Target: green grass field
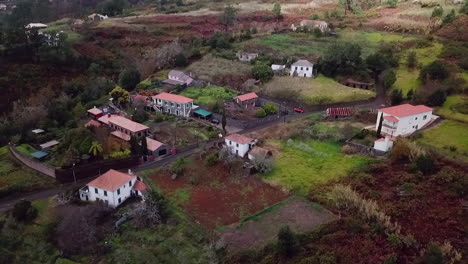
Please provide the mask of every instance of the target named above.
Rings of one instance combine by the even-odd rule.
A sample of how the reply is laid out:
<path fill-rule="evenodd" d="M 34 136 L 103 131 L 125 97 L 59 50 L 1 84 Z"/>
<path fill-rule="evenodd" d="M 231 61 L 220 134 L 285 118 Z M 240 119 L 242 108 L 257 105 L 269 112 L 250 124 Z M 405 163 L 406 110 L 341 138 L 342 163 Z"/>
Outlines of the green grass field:
<path fill-rule="evenodd" d="M 418 79 L 419 75 L 419 69 L 409 70 L 406 63 L 409 52 L 415 51 L 418 62 L 425 66 L 436 60 L 442 51 L 443 47 L 442 43 L 434 43 L 432 46 L 423 48 L 412 48 L 408 50 L 403 55 L 400 60 L 400 65 L 396 71 L 397 79 L 394 85 L 393 84 L 393 89 L 401 89 L 405 98 L 409 90 L 417 91 L 415 90 L 419 88 L 422 82 Z"/>
<path fill-rule="evenodd" d="M 295 191 L 302 195 L 306 195 L 311 188 L 316 184 L 325 182 L 332 179 L 336 179 L 345 176 L 352 169 L 364 165 L 368 162 L 368 158 L 361 156 L 348 156 L 341 153 L 341 145 L 332 141 L 311 141 L 303 143 L 312 148 L 314 152 L 307 151 L 295 145 L 290 145 L 284 142 L 271 142 L 279 147 L 280 154 L 275 159 L 275 163 L 273 171 L 265 176 L 266 180 L 282 186 L 287 189 Z"/>
<path fill-rule="evenodd" d="M 468 124 L 456 121 L 451 120 L 447 120 L 436 126 L 430 129 L 426 130 L 422 133 L 423 137 L 417 140 L 418 142 L 435 149 L 439 152 L 451 158 L 464 161 L 468 161 Z"/>
<path fill-rule="evenodd" d="M 441 107 L 437 110 L 437 114 L 438 114 L 446 118 L 464 122 L 468 123 L 468 114 L 464 114 L 457 111 L 456 112 L 457 105 L 459 105 L 463 103 L 468 103 L 468 97 L 465 97 L 461 95 L 456 95 L 452 96 L 448 96 L 446 101 L 442 107 Z"/>
<path fill-rule="evenodd" d="M 262 89 L 267 94 L 278 98 L 287 100 L 290 99 L 299 100 L 310 105 L 314 105 L 341 102 L 348 102 L 369 99 L 375 97 L 376 95 L 374 91 L 352 88 L 342 85 L 330 78 L 320 75 L 316 78 L 284 77 L 275 77 L 269 82 L 264 85 Z"/>
<path fill-rule="evenodd" d="M 227 100 L 232 99 L 237 93 L 227 88 L 215 86 L 208 86 L 206 87 L 190 87 L 183 91 L 181 95 L 194 99 L 195 104 L 205 105 L 214 104 L 220 100 Z"/>
<path fill-rule="evenodd" d="M 5 146 L 0 149 L 0 197 L 6 196 L 13 193 L 20 192 L 31 191 L 39 189 L 42 189 L 53 186 L 55 182 L 53 178 L 41 175 L 31 170 L 24 168 L 17 163 L 10 155 L 7 147 Z M 28 150 L 23 147 L 24 148 L 20 148 L 21 153 Z"/>

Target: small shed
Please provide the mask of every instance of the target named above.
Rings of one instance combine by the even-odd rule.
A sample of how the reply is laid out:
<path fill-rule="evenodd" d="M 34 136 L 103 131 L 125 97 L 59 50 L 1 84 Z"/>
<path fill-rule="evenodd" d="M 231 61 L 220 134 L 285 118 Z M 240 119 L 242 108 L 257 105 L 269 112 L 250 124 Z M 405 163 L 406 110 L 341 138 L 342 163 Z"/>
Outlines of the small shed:
<path fill-rule="evenodd" d="M 32 133 L 37 134 L 41 134 L 45 132 L 43 129 L 34 129 L 33 128 Z"/>
<path fill-rule="evenodd" d="M 200 109 L 195 110 L 193 113 L 194 116 L 200 118 L 207 119 L 211 117 L 212 115 L 212 113 L 203 109 L 199 108 Z"/>
<path fill-rule="evenodd" d="M 253 92 L 245 94 L 241 95 L 240 95 L 234 98 L 236 102 L 239 106 L 247 108 L 250 107 L 255 107 L 256 101 L 257 103 L 258 98 L 257 94 Z"/>
<path fill-rule="evenodd" d="M 39 151 L 31 153 L 31 156 L 39 160 L 43 159 L 44 158 L 48 155 L 48 153 L 43 151 Z"/>
<path fill-rule="evenodd" d="M 352 79 L 346 79 L 345 81 L 341 82 L 344 85 L 349 87 L 363 89 L 367 90 L 371 88 L 372 88 L 373 84 L 372 83 L 368 83 L 356 81 Z"/>
<path fill-rule="evenodd" d="M 88 116 L 94 119 L 97 119 L 101 117 L 102 115 L 103 117 L 103 111 L 96 107 L 94 107 L 88 110 L 87 111 Z"/>
<path fill-rule="evenodd" d="M 147 148 L 150 153 L 153 157 L 159 157 L 164 156 L 169 154 L 169 146 L 163 143 L 148 137 L 146 139 L 147 144 Z"/>
<path fill-rule="evenodd" d="M 51 140 L 53 141 L 50 141 L 40 145 L 41 150 L 44 150 L 42 151 L 49 149 L 54 146 L 58 145 L 60 143 L 56 140 Z"/>

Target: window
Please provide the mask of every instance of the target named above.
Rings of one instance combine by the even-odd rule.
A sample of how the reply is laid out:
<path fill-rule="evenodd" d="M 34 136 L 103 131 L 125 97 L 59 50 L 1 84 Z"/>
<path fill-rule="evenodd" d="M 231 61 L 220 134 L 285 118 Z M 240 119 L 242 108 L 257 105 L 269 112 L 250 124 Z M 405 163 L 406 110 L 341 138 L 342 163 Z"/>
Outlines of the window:
<path fill-rule="evenodd" d="M 427 116 L 428 115 L 424 115 L 423 118 L 423 120 L 426 120 Z"/>
<path fill-rule="evenodd" d="M 239 147 L 239 145 L 240 144 L 236 143 L 236 147 Z"/>
<path fill-rule="evenodd" d="M 416 120 L 419 118 L 415 117 L 415 121 Z"/>
<path fill-rule="evenodd" d="M 107 196 L 107 191 L 104 190 L 104 196 Z"/>
<path fill-rule="evenodd" d="M 95 193 L 98 194 L 98 190 L 99 189 L 95 188 Z"/>
<path fill-rule="evenodd" d="M 300 68 L 302 72 L 303 68 L 303 67 Z"/>
<path fill-rule="evenodd" d="M 306 67 L 306 71 L 308 71 L 308 67 Z"/>
<path fill-rule="evenodd" d="M 132 181 L 130 181 L 129 184 L 130 188 L 132 185 Z"/>
<path fill-rule="evenodd" d="M 229 145 L 232 145 L 232 141 L 229 141 Z"/>
<path fill-rule="evenodd" d="M 298 70 L 298 67 L 296 65 L 295 70 Z"/>
<path fill-rule="evenodd" d="M 177 107 L 180 108 L 180 104 L 177 104 Z"/>
<path fill-rule="evenodd" d="M 120 195 L 120 189 L 121 188 L 117 189 L 117 194 Z"/>
<path fill-rule="evenodd" d="M 121 202 L 121 198 L 119 198 L 118 201 L 119 205 Z"/>
<path fill-rule="evenodd" d="M 171 107 L 175 106 L 174 105 L 174 103 L 171 103 Z"/>

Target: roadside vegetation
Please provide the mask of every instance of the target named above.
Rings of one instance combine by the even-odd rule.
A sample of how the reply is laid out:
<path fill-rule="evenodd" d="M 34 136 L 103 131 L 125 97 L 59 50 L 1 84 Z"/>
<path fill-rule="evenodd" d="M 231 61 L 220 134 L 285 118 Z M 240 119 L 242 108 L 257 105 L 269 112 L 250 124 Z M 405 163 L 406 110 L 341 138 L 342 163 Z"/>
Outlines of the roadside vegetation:
<path fill-rule="evenodd" d="M 181 95 L 194 99 L 195 104 L 206 105 L 215 105 L 218 101 L 231 100 L 237 93 L 227 88 L 215 86 L 208 86 L 206 87 L 190 87 L 182 92 Z"/>

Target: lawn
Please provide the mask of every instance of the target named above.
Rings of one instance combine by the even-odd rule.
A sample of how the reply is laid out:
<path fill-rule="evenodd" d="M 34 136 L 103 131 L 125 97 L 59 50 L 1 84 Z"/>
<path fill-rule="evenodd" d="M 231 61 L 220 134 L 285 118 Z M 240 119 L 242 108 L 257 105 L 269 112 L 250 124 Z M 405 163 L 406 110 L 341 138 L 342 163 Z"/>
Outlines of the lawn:
<path fill-rule="evenodd" d="M 229 100 L 233 98 L 237 93 L 227 88 L 215 86 L 208 86 L 206 87 L 190 87 L 182 92 L 181 95 L 194 99 L 194 103 L 201 105 L 211 105 L 215 104 L 218 100 Z"/>
<path fill-rule="evenodd" d="M 434 61 L 435 61 L 442 51 L 443 47 L 442 43 L 433 43 L 433 45 L 429 47 L 421 48 L 411 48 L 401 57 L 400 61 L 400 65 L 396 71 L 397 79 L 394 85 L 393 84 L 393 89 L 401 89 L 405 98 L 409 90 L 416 91 L 421 84 L 420 80 L 418 79 L 419 75 L 419 70 L 415 69 L 411 70 L 407 68 L 407 57 L 410 52 L 415 52 L 417 59 L 418 63 L 420 63 L 424 66 L 429 64 Z"/>
<path fill-rule="evenodd" d="M 195 62 L 188 66 L 185 71 L 194 73 L 198 78 L 204 80 L 212 82 L 216 81 L 218 77 L 229 76 L 233 77 L 238 76 L 250 76 L 251 70 L 251 66 L 237 61 L 232 61 L 210 55 L 205 55 L 202 59 Z"/>
<path fill-rule="evenodd" d="M 418 142 L 435 149 L 439 152 L 451 158 L 464 161 L 468 161 L 468 124 L 456 121 L 451 120 L 447 120 L 434 127 L 427 130 L 422 133 L 423 137 L 417 140 Z"/>
<path fill-rule="evenodd" d="M 462 95 L 455 95 L 453 96 L 448 96 L 446 101 L 445 101 L 444 105 L 437 110 L 437 114 L 438 114 L 445 117 L 446 118 L 455 120 L 468 123 L 468 114 L 464 114 L 458 111 L 457 110 L 464 104 L 468 105 L 468 97 L 466 97 Z"/>
<path fill-rule="evenodd" d="M 54 179 L 50 177 L 41 175 L 31 170 L 27 169 L 23 167 L 14 160 L 10 155 L 7 147 L 5 146 L 0 149 L 0 198 L 7 196 L 14 193 L 31 191 L 51 187 L 54 185 Z"/>
<path fill-rule="evenodd" d="M 220 131 L 212 126 L 206 125 L 200 122 L 188 119 L 183 119 L 178 121 L 172 120 L 168 120 L 160 123 L 156 123 L 153 127 L 155 134 L 157 140 L 176 147 L 176 148 L 183 147 L 200 142 L 206 140 L 217 138 Z"/>
<path fill-rule="evenodd" d="M 37 150 L 33 148 L 33 147 L 28 144 L 22 144 L 16 147 L 16 148 L 19 152 L 28 157 L 30 157 L 31 154 L 37 151 Z"/>
<path fill-rule="evenodd" d="M 315 184 L 324 182 L 346 176 L 351 169 L 365 165 L 369 160 L 368 158 L 356 155 L 352 156 L 341 154 L 341 145 L 332 141 L 324 141 L 312 140 L 307 142 L 295 141 L 289 143 L 277 141 L 269 142 L 277 146 L 280 152 L 275 159 L 275 163 L 273 171 L 264 176 L 266 181 L 280 185 L 301 195 L 306 195 Z"/>
<path fill-rule="evenodd" d="M 372 98 L 376 95 L 374 91 L 352 88 L 342 85 L 330 78 L 328 78 L 320 74 L 317 78 L 282 77 L 275 77 L 262 88 L 265 93 L 271 96 L 286 100 L 299 100 L 306 104 L 313 105 L 340 102 L 345 102 L 363 100 Z"/>

